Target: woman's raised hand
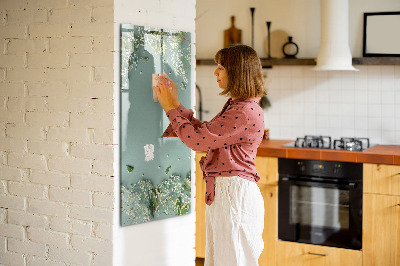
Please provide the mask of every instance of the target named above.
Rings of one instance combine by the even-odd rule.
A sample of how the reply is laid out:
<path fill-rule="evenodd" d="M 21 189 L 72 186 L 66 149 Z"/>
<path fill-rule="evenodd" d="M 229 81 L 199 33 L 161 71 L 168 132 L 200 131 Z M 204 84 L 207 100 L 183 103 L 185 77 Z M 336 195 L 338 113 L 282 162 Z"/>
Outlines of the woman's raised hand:
<path fill-rule="evenodd" d="M 164 109 L 165 113 L 172 109 L 177 109 L 174 105 L 174 99 L 175 97 L 177 101 L 177 88 L 174 96 L 174 90 L 173 86 L 174 84 L 176 89 L 176 85 L 168 78 L 163 76 L 161 76 L 157 85 L 158 86 L 154 86 L 153 89 L 156 93 L 160 104 L 163 109 Z"/>
<path fill-rule="evenodd" d="M 162 75 L 164 76 L 160 76 L 160 80 L 165 84 L 166 82 L 170 85 L 171 91 L 171 96 L 174 107 L 177 108 L 179 107 L 180 103 L 178 99 L 178 89 L 176 85 L 173 81 L 173 80 L 169 78 L 165 75 L 166 76 Z"/>

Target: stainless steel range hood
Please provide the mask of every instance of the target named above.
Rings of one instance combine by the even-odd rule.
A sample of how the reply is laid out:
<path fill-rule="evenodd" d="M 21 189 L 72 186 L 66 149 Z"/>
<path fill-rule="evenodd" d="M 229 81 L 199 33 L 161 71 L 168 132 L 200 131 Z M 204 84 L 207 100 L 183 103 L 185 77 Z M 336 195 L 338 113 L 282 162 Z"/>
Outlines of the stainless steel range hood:
<path fill-rule="evenodd" d="M 319 71 L 342 70 L 359 71 L 352 66 L 352 57 L 349 46 L 349 15 L 348 0 L 321 0 L 321 31 L 320 46 L 317 60 L 317 64 L 314 70 Z"/>

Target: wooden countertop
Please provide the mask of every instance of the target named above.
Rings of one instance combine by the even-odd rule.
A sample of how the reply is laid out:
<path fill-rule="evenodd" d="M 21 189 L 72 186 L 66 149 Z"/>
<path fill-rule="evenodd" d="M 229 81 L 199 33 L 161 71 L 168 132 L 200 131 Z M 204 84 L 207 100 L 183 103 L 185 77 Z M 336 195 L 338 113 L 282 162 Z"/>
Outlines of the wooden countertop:
<path fill-rule="evenodd" d="M 365 163 L 385 164 L 394 165 L 400 165 L 400 145 L 376 145 L 369 149 L 362 152 L 352 151 L 330 150 L 321 149 L 303 148 L 282 147 L 282 145 L 295 141 L 293 140 L 263 140 L 257 152 L 257 156 L 263 156 L 283 158 L 318 160 Z"/>

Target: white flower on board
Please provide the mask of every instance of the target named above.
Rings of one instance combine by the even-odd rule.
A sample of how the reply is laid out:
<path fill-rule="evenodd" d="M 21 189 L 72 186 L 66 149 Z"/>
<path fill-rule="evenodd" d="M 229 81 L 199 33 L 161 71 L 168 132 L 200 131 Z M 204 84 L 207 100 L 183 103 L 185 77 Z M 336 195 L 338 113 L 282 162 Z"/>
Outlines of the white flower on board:
<path fill-rule="evenodd" d="M 150 161 L 154 159 L 154 145 L 150 144 L 146 144 L 144 147 L 145 155 L 145 161 Z"/>

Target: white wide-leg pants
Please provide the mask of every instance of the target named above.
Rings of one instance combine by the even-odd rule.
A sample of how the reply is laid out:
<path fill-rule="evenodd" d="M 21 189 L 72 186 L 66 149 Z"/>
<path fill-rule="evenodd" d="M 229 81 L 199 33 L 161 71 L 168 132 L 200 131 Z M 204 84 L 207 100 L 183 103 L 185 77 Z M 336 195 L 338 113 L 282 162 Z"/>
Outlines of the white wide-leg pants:
<path fill-rule="evenodd" d="M 264 247 L 262 235 L 264 224 L 264 201 L 258 186 L 256 183 L 237 176 L 232 177 L 215 177 L 215 197 L 213 202 L 210 206 L 206 205 L 206 211 L 205 215 L 206 223 L 206 243 L 205 266 L 257 266 L 259 257 Z"/>

